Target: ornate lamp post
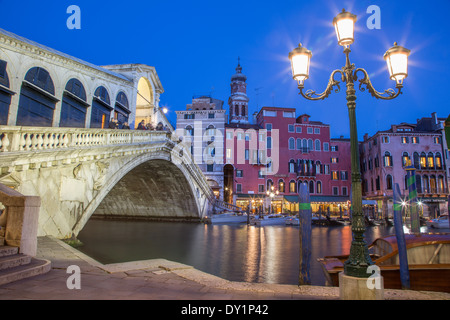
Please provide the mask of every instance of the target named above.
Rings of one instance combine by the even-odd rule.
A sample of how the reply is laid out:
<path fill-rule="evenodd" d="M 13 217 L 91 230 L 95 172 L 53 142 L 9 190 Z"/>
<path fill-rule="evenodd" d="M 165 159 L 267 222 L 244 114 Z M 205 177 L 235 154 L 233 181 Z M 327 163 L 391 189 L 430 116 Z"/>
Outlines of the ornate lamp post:
<path fill-rule="evenodd" d="M 353 84 L 358 80 L 360 91 L 368 90 L 374 98 L 388 100 L 396 98 L 401 92 L 403 81 L 407 76 L 407 61 L 410 51 L 396 44 L 384 54 L 384 59 L 386 60 L 391 79 L 396 81 L 396 90 L 388 89 L 383 92 L 379 92 L 375 90 L 369 78 L 367 71 L 350 63 L 349 55 L 350 51 L 350 46 L 354 41 L 354 24 L 356 20 L 356 16 L 344 10 L 333 19 L 339 46 L 343 46 L 346 59 L 345 67 L 332 71 L 326 90 L 319 94 L 312 90 L 304 91 L 304 81 L 309 78 L 309 67 L 312 53 L 300 44 L 289 55 L 294 79 L 298 82 L 298 87 L 302 96 L 309 100 L 322 100 L 328 97 L 332 90 L 340 92 L 339 80 L 335 80 L 335 74 L 341 74 L 340 80 L 346 84 L 346 97 L 350 123 L 352 186 L 352 228 L 353 238 L 351 246 L 349 259 L 344 263 L 344 274 L 350 276 L 364 278 L 371 276 L 367 272 L 367 268 L 373 263 L 369 255 L 367 245 L 364 239 L 365 223 L 362 208 L 362 194 L 356 119 L 355 111 L 356 105 L 356 91 Z M 358 74 L 363 75 L 359 80 Z"/>

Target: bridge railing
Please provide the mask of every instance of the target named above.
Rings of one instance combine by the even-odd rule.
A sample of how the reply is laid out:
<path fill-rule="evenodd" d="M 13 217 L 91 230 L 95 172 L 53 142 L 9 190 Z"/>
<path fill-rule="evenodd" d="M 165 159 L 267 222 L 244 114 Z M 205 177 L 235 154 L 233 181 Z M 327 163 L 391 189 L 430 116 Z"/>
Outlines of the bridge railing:
<path fill-rule="evenodd" d="M 168 140 L 170 135 L 164 131 L 123 130 L 103 129 L 75 128 L 35 127 L 0 126 L 0 152 L 12 152 L 70 148 L 85 147 L 93 147 L 113 145 L 125 145 L 147 143 Z"/>

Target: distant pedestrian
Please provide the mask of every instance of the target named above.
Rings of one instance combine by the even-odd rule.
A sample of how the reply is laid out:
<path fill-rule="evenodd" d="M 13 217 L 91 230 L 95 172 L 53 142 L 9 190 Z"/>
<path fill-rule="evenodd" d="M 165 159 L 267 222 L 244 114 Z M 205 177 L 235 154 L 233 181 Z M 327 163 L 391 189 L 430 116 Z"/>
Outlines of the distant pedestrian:
<path fill-rule="evenodd" d="M 157 131 L 163 131 L 164 128 L 162 122 L 159 122 L 156 128 Z"/>
<path fill-rule="evenodd" d="M 125 122 L 122 127 L 122 129 L 130 129 L 130 127 L 128 123 L 129 122 Z"/>
<path fill-rule="evenodd" d="M 146 130 L 145 124 L 145 120 L 142 120 L 138 125 L 137 130 Z"/>
<path fill-rule="evenodd" d="M 109 125 L 108 124 L 109 129 L 118 129 L 118 123 L 116 119 L 114 118 L 110 120 Z"/>

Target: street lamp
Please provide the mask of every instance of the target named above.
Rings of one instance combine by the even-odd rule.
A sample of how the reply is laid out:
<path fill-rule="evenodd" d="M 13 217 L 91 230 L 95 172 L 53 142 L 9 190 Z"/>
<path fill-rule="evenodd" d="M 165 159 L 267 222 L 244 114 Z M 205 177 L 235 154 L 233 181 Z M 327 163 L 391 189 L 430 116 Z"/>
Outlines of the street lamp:
<path fill-rule="evenodd" d="M 279 191 L 277 190 L 272 186 L 271 185 L 271 190 L 266 191 L 266 194 L 269 199 L 270 199 L 269 208 L 269 214 L 271 214 L 272 204 L 272 200 L 275 196 L 279 194 Z"/>
<path fill-rule="evenodd" d="M 344 53 L 346 57 L 346 65 L 341 69 L 337 69 L 332 72 L 327 86 L 324 92 L 318 94 L 312 90 L 304 91 L 304 81 L 309 78 L 309 70 L 312 53 L 300 44 L 299 46 L 289 53 L 293 77 L 298 83 L 298 87 L 302 96 L 309 100 L 322 100 L 328 97 L 332 90 L 336 92 L 340 91 L 339 81 L 346 83 L 346 97 L 350 123 L 351 159 L 352 185 L 352 228 L 353 238 L 351 246 L 349 259 L 344 263 L 344 275 L 365 278 L 370 277 L 366 270 L 373 263 L 369 255 L 367 245 L 364 239 L 365 223 L 362 208 L 362 195 L 357 132 L 355 108 L 356 108 L 356 91 L 354 87 L 354 82 L 359 81 L 359 91 L 368 90 L 371 95 L 378 99 L 390 100 L 395 98 L 400 94 L 403 87 L 403 80 L 408 76 L 407 65 L 410 51 L 396 44 L 385 53 L 384 58 L 387 64 L 391 79 L 396 81 L 396 90 L 390 88 L 381 93 L 375 90 L 369 78 L 367 71 L 350 63 L 349 55 L 350 51 L 350 46 L 354 41 L 354 25 L 356 21 L 356 16 L 344 10 L 333 19 L 333 24 L 335 28 L 338 44 L 344 47 Z M 341 74 L 340 81 L 334 79 L 337 73 Z M 358 78 L 359 73 L 362 77 Z"/>

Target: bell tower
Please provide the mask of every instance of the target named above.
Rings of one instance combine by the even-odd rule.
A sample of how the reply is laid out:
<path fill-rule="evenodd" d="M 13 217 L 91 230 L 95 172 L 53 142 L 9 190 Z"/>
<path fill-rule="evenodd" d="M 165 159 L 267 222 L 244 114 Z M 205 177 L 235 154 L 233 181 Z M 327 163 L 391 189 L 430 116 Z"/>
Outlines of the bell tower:
<path fill-rule="evenodd" d="M 242 73 L 242 68 L 240 65 L 240 58 L 238 58 L 238 65 L 236 69 L 236 73 L 231 77 L 231 94 L 228 100 L 229 110 L 230 123 L 249 123 L 248 110 L 248 105 L 249 99 L 246 93 L 247 82 L 246 84 L 247 77 Z"/>

